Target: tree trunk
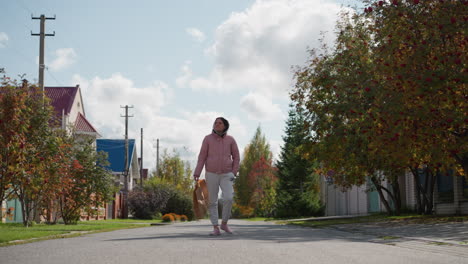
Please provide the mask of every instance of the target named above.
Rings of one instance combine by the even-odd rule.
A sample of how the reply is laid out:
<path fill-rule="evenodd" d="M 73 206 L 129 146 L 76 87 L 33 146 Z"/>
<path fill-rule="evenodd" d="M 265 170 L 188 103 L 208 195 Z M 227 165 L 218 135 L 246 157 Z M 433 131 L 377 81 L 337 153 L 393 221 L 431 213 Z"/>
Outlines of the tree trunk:
<path fill-rule="evenodd" d="M 400 186 L 398 181 L 398 177 L 396 177 L 396 178 L 392 184 L 392 188 L 394 196 L 395 211 L 395 215 L 399 216 L 401 213 L 401 203 Z"/>
<path fill-rule="evenodd" d="M 424 169 L 425 184 L 422 187 L 421 181 L 420 183 L 418 169 L 416 168 L 411 170 L 415 179 L 416 187 L 418 207 L 418 214 L 432 214 L 433 204 L 433 197 L 435 182 L 435 175 L 427 168 Z"/>
<path fill-rule="evenodd" d="M 437 173 L 433 173 L 431 170 L 427 169 L 427 182 L 429 183 L 428 186 L 428 192 L 427 196 L 428 200 L 426 210 L 426 214 L 433 214 L 434 203 L 433 199 L 434 195 L 434 193 L 436 178 L 438 171 L 435 172 Z"/>
<path fill-rule="evenodd" d="M 421 191 L 419 187 L 420 185 L 418 170 L 418 168 L 414 168 L 410 167 L 411 172 L 412 172 L 416 187 L 416 191 L 417 209 L 417 213 L 419 214 L 423 214 L 423 208 L 421 198 Z"/>
<path fill-rule="evenodd" d="M 389 216 L 391 216 L 393 213 L 390 206 L 388 202 L 385 198 L 383 194 L 383 188 L 375 177 L 371 177 L 371 181 L 372 181 L 377 190 L 381 201 L 384 205 Z"/>

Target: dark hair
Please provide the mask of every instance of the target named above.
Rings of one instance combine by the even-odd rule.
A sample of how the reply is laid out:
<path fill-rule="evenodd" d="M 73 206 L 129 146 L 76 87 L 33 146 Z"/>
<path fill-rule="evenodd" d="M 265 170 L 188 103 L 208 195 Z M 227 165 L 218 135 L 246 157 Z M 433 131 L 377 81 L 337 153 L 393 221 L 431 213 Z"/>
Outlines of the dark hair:
<path fill-rule="evenodd" d="M 217 117 L 215 120 L 216 123 L 216 120 L 220 119 L 223 123 L 225 127 L 224 131 L 223 132 L 223 133 L 227 132 L 227 131 L 229 128 L 229 124 L 228 120 L 224 119 L 226 118 L 221 117 Z"/>

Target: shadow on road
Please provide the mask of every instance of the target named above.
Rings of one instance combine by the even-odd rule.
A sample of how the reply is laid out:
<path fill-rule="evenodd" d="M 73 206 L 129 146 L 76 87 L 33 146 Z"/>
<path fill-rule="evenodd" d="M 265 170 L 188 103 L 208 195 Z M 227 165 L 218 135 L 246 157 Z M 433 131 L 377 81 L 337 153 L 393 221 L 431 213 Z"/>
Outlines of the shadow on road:
<path fill-rule="evenodd" d="M 160 239 L 174 239 L 215 240 L 235 240 L 239 239 L 244 240 L 253 240 L 266 242 L 281 243 L 308 242 L 314 241 L 333 240 L 360 241 L 371 239 L 368 237 L 361 237 L 349 233 L 331 229 L 318 229 L 284 225 L 278 225 L 270 223 L 254 222 L 235 220 L 230 225 L 235 234 L 227 234 L 223 232 L 221 236 L 208 236 L 212 228 L 208 222 L 196 222 L 176 224 L 170 226 L 158 227 L 154 228 L 146 235 L 106 240 L 110 241 L 149 240 Z"/>

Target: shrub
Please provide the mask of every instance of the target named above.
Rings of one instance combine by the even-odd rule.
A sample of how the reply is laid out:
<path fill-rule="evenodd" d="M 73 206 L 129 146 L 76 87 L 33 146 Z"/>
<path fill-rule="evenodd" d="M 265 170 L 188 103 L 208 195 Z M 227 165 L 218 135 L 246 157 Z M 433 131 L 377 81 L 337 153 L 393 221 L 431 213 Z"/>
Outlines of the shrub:
<path fill-rule="evenodd" d="M 192 220 L 194 216 L 192 201 L 192 198 L 188 195 L 179 190 L 178 190 L 174 188 L 171 190 L 171 194 L 169 199 L 164 209 L 161 210 L 162 213 L 165 214 L 173 212 L 179 214 L 183 215 L 182 214 L 187 216 L 189 220 Z"/>
<path fill-rule="evenodd" d="M 172 215 L 174 214 L 164 214 L 162 217 L 162 221 L 165 222 L 174 222 L 175 220 L 174 216 Z"/>
<path fill-rule="evenodd" d="M 249 206 L 243 206 L 239 205 L 236 203 L 233 204 L 232 213 L 232 217 L 235 218 L 247 218 L 254 217 L 254 208 Z"/>
<path fill-rule="evenodd" d="M 174 217 L 175 221 L 180 221 L 180 215 L 173 213 L 169 213 Z"/>
<path fill-rule="evenodd" d="M 184 222 L 188 221 L 188 217 L 185 215 L 180 215 L 180 221 Z"/>
<path fill-rule="evenodd" d="M 277 197 L 276 206 L 276 217 L 283 218 L 293 217 L 312 216 L 322 216 L 324 212 L 324 206 L 320 202 L 320 200 L 315 197 L 315 195 L 308 193 L 288 193 L 284 191 L 279 193 Z"/>
<path fill-rule="evenodd" d="M 153 219 L 161 210 L 166 204 L 169 199 L 169 193 L 171 192 L 162 186 L 151 186 L 148 188 L 142 189 L 141 187 L 137 187 L 132 191 L 128 194 L 128 200 L 129 210 L 135 218 L 144 219 Z"/>

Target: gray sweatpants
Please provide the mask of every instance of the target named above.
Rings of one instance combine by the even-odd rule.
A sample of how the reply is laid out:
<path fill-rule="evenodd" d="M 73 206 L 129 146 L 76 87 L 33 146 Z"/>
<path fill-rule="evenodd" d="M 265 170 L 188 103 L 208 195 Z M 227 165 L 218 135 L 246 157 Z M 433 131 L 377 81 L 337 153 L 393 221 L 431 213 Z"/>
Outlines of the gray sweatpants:
<path fill-rule="evenodd" d="M 231 216 L 231 212 L 233 200 L 234 191 L 233 186 L 235 175 L 231 172 L 223 174 L 219 174 L 207 172 L 205 176 L 207 184 L 209 195 L 209 211 L 211 223 L 214 225 L 218 225 L 218 198 L 219 188 L 221 188 L 223 201 L 222 220 L 223 222 L 227 222 Z"/>

